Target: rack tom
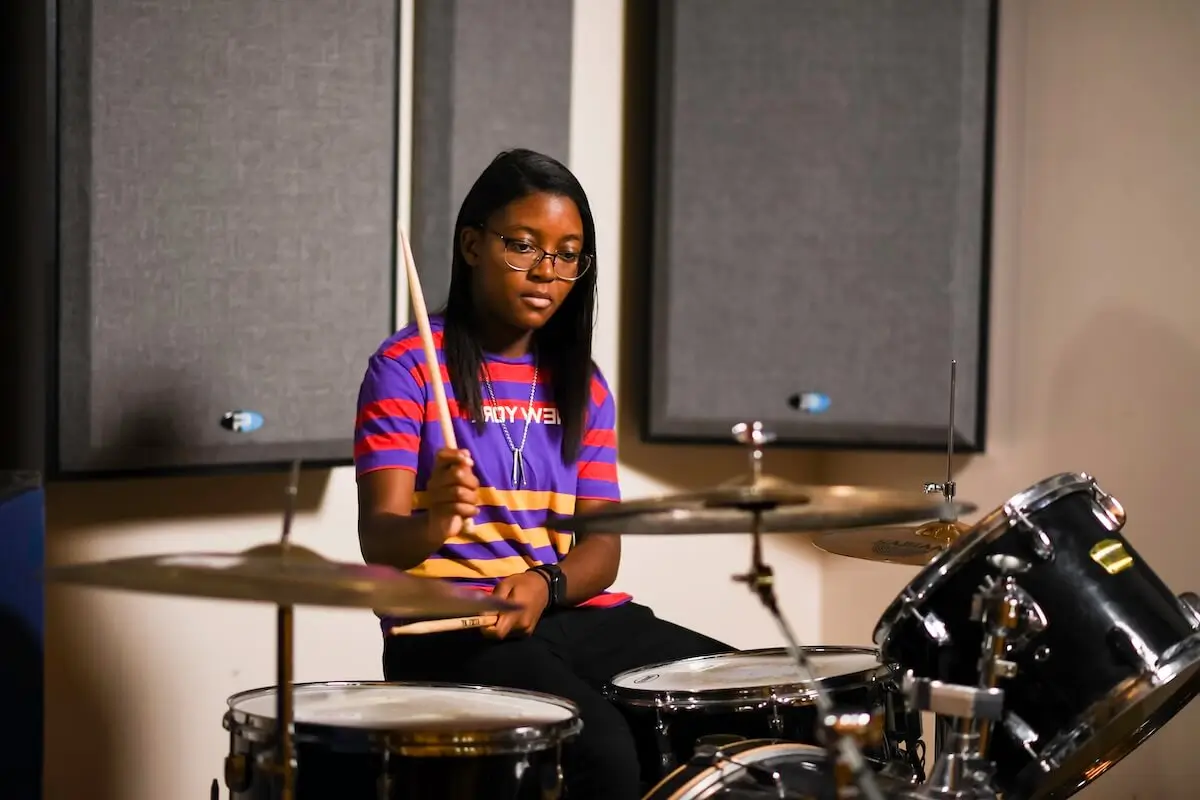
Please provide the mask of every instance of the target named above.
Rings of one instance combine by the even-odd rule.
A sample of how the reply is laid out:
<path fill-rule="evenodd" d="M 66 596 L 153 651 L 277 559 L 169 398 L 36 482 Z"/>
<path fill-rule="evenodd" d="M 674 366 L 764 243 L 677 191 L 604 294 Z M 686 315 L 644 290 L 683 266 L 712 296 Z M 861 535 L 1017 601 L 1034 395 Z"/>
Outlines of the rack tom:
<path fill-rule="evenodd" d="M 921 677 L 962 685 L 980 686 L 984 635 L 976 595 L 1004 580 L 1015 592 L 1015 627 L 1008 632 L 1000 656 L 998 686 L 1004 690 L 1004 720 L 994 726 L 986 756 L 996 764 L 994 782 L 1008 800 L 1069 796 L 1095 779 L 1170 720 L 1200 691 L 1200 617 L 1194 595 L 1174 595 L 1124 535 L 1125 514 L 1120 504 L 1086 474 L 1064 473 L 1045 479 L 1009 499 L 942 552 L 911 581 L 880 618 L 874 636 L 884 658 Z"/>

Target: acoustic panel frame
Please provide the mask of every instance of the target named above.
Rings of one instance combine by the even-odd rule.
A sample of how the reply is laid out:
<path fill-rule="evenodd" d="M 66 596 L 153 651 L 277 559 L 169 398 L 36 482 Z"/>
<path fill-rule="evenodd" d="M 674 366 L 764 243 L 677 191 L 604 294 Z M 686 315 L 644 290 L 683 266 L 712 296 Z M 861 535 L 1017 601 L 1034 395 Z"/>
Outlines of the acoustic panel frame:
<path fill-rule="evenodd" d="M 44 47 L 28 47 L 22 52 L 20 85 L 34 102 L 31 115 L 14 148 L 29 164 L 16 191 L 33 200 L 25 206 L 36 210 L 21 233 L 18 268 L 2 282 L 4 288 L 16 287 L 29 304 L 20 323 L 24 346 L 18 356 L 23 384 L 19 399 L 8 401 L 31 423 L 19 442 L 4 445 L 0 466 L 42 470 L 47 481 L 214 474 L 240 474 L 282 471 L 298 460 L 315 469 L 351 465 L 353 408 L 345 410 L 345 437 L 206 447 L 181 447 L 174 455 L 146 460 L 83 455 L 63 456 L 63 420 L 72 420 L 86 432 L 87 396 L 66 393 L 62 376 L 64 370 L 86 366 L 87 348 L 71 348 L 68 343 L 86 341 L 87 314 L 67 302 L 69 282 L 87 279 L 87 270 L 68 270 L 70 243 L 65 241 L 64 205 L 86 210 L 89 199 L 81 186 L 82 195 L 64 200 L 62 156 L 74 147 L 79 158 L 90 157 L 78 152 L 81 142 L 65 131 L 63 80 L 77 79 L 86 89 L 89 69 L 81 58 L 75 62 L 79 74 L 64 77 L 63 48 L 88 46 L 86 41 L 71 41 L 60 3 L 22 4 L 21 27 L 25 36 Z M 393 99 L 390 135 L 393 146 L 388 155 L 394 165 L 399 146 L 399 93 L 403 91 L 399 66 L 401 30 L 400 0 L 395 0 L 393 58 L 391 68 Z M 391 242 L 386 278 L 394 287 L 397 247 L 394 232 L 398 198 L 398 173 L 394 170 L 385 188 L 391 199 L 388 229 Z M 75 14 L 91 15 L 91 0 L 73 0 Z M 397 311 L 390 309 L 387 325 L 394 330 Z M 364 365 L 370 352 L 362 352 L 361 361 Z M 73 294 L 77 303 L 86 293 Z"/>
<path fill-rule="evenodd" d="M 712 420 L 702 423 L 670 415 L 666 407 L 666 370 L 662 368 L 668 352 L 667 325 L 657 322 L 665 318 L 672 285 L 670 272 L 671 244 L 666 229 L 672 210 L 670 190 L 671 133 L 675 124 L 670 110 L 676 91 L 672 81 L 674 13 L 682 0 L 662 0 L 651 13 L 640 15 L 653 30 L 648 38 L 653 42 L 651 90 L 653 114 L 650 136 L 654 163 L 647 193 L 654 227 L 649 248 L 650 277 L 646 281 L 644 309 L 650 351 L 641 364 L 642 380 L 640 434 L 643 442 L 663 444 L 731 444 L 730 425 L 743 419 Z M 987 40 L 984 111 L 982 195 L 979 210 L 981 221 L 979 248 L 978 351 L 971 354 L 977 368 L 971 385 L 974 423 L 964 428 L 960 420 L 954 425 L 955 452 L 976 453 L 985 451 L 987 427 L 988 356 L 990 328 L 991 240 L 996 99 L 997 51 L 1000 5 L 998 0 L 986 0 Z M 775 447 L 830 450 L 937 451 L 947 448 L 947 423 L 914 429 L 910 426 L 846 424 L 773 425 L 770 420 L 763 420 L 777 435 Z M 956 410 L 962 408 L 964 385 L 960 376 Z M 943 418 L 950 410 L 944 407 Z"/>

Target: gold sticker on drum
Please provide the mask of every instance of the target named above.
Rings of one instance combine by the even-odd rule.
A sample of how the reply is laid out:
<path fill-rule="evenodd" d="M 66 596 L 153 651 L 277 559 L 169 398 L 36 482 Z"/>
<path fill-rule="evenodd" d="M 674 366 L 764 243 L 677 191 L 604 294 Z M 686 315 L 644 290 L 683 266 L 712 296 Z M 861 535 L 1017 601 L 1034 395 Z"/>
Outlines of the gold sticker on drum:
<path fill-rule="evenodd" d="M 1115 575 L 1131 567 L 1134 562 L 1133 558 L 1129 555 L 1121 541 L 1113 539 L 1100 541 L 1090 549 L 1090 557 L 1111 575 Z"/>

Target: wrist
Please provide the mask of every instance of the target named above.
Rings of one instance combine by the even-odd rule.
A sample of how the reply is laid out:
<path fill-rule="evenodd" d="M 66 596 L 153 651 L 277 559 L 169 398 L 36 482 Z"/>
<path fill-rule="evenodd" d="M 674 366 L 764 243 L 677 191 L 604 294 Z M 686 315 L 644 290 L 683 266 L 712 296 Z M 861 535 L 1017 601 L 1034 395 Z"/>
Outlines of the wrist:
<path fill-rule="evenodd" d="M 529 572 L 535 572 L 546 583 L 548 595 L 548 606 L 561 606 L 566 604 L 567 588 L 566 577 L 559 565 L 555 564 L 545 564 L 532 568 Z"/>

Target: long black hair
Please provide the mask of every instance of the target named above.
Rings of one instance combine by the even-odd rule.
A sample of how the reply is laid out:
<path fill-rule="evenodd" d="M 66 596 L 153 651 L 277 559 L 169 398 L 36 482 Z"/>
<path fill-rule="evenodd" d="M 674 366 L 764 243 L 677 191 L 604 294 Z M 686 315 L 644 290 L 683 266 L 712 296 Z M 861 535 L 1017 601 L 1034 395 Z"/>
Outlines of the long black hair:
<path fill-rule="evenodd" d="M 514 201 L 542 192 L 567 197 L 575 203 L 584 226 L 584 253 L 591 256 L 592 266 L 577 280 L 559 308 L 533 338 L 539 366 L 547 372 L 563 428 L 562 457 L 568 464 L 577 458 L 583 434 L 593 373 L 592 344 L 596 299 L 597 267 L 594 221 L 585 192 L 576 177 L 563 164 L 548 156 L 526 149 L 514 149 L 500 153 L 479 176 L 462 203 L 454 229 L 452 269 L 448 299 L 444 312 L 444 352 L 448 374 L 460 407 L 468 413 L 480 431 L 484 428 L 480 376 L 483 354 L 474 329 L 475 306 L 472 291 L 472 272 L 462 253 L 462 231 L 467 228 L 482 228 L 493 214 Z"/>

